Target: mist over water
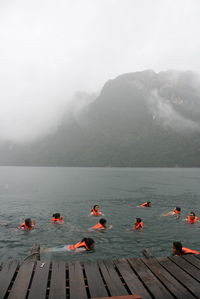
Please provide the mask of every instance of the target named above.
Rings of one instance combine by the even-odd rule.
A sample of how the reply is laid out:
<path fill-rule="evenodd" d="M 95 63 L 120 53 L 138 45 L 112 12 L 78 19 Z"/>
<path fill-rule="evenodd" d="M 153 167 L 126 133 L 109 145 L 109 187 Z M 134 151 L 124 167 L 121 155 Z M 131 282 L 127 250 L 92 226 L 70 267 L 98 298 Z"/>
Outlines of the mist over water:
<path fill-rule="evenodd" d="M 149 247 L 156 256 L 162 256 L 171 255 L 172 241 L 181 241 L 185 247 L 200 250 L 199 243 L 199 233 L 200 225 L 197 223 L 193 225 L 186 224 L 183 220 L 190 211 L 194 211 L 199 216 L 199 201 L 200 193 L 199 189 L 200 169 L 176 169 L 113 168 L 46 168 L 0 167 L 0 226 L 0 252 L 1 260 L 16 259 L 24 259 L 30 252 L 31 247 L 35 243 L 40 244 L 42 248 L 66 245 L 76 243 L 84 237 L 92 237 L 96 243 L 94 252 L 74 254 L 69 252 L 42 254 L 41 259 L 84 260 L 95 260 L 107 258 L 133 257 L 142 256 L 142 249 Z M 94 204 L 99 204 L 107 222 L 114 226 L 111 230 L 103 232 L 91 232 L 87 229 L 97 223 L 99 218 L 88 216 L 91 208 Z M 38 228 L 30 232 L 17 231 L 14 229 L 29 217 L 36 220 Z M 176 206 L 182 207 L 181 218 L 178 222 L 174 217 L 162 217 L 161 214 L 171 210 Z M 64 216 L 65 224 L 59 227 L 53 226 L 50 221 L 51 217 L 54 212 L 59 212 Z M 130 231 L 136 217 L 142 217 L 145 227 L 142 232 Z M 152 208 L 136 208 L 137 205 L 149 199 L 152 203 Z"/>

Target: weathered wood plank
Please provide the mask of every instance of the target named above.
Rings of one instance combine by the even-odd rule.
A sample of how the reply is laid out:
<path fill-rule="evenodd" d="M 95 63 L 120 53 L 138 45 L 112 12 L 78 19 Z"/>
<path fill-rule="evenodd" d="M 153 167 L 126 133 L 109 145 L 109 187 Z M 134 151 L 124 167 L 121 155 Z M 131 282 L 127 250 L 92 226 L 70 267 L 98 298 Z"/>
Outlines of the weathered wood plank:
<path fill-rule="evenodd" d="M 168 272 L 161 266 L 155 258 L 150 259 L 142 258 L 142 260 L 150 269 L 157 277 L 170 291 L 176 298 L 186 299 L 190 299 L 195 297 L 185 288 Z"/>
<path fill-rule="evenodd" d="M 195 266 L 199 269 L 200 269 L 200 259 L 197 259 L 196 256 L 192 255 L 193 254 L 189 254 L 187 255 L 183 255 L 182 258 L 183 258 Z"/>
<path fill-rule="evenodd" d="M 157 258 L 158 262 L 168 271 L 181 283 L 194 295 L 197 297 L 200 297 L 200 284 L 187 273 L 177 265 L 174 263 L 168 258 L 162 259 L 164 258 Z"/>
<path fill-rule="evenodd" d="M 0 273 L 0 298 L 4 298 L 5 295 L 11 282 L 17 268 L 18 264 L 18 262 L 14 261 L 10 261 L 12 262 L 5 263 L 2 265 L 2 269 Z"/>
<path fill-rule="evenodd" d="M 69 277 L 70 295 L 70 299 L 78 299 L 76 298 L 86 299 L 88 298 L 84 281 L 84 278 L 82 268 L 80 262 L 76 261 L 74 262 L 70 262 L 68 263 L 69 269 Z"/>
<path fill-rule="evenodd" d="M 11 299 L 25 299 L 30 282 L 33 271 L 33 270 L 35 263 L 36 262 L 25 262 L 20 266 L 19 270 L 9 295 L 8 298 Z"/>
<path fill-rule="evenodd" d="M 186 272 L 192 276 L 194 278 L 200 282 L 200 272 L 197 268 L 181 257 L 175 256 L 173 257 L 169 257 L 170 261 L 171 260 L 184 270 Z"/>
<path fill-rule="evenodd" d="M 98 263 L 105 281 L 111 295 L 111 296 L 115 296 L 128 295 L 128 293 L 123 284 L 119 276 L 116 271 L 112 262 L 108 260 L 107 261 L 101 262 Z"/>
<path fill-rule="evenodd" d="M 156 298 L 168 298 L 166 299 L 174 298 L 170 293 L 162 284 L 157 278 L 140 259 L 128 259 L 128 261 L 133 268 L 137 273 L 147 287 L 151 293 Z"/>
<path fill-rule="evenodd" d="M 52 269 L 50 286 L 49 299 L 53 299 L 57 298 L 62 299 L 66 299 L 66 267 L 65 262 L 59 261 L 57 262 L 52 262 Z"/>
<path fill-rule="evenodd" d="M 83 264 L 85 265 L 84 266 L 88 283 L 89 289 L 89 290 L 91 297 L 104 297 L 108 296 L 108 294 L 104 285 L 104 283 L 100 274 L 99 269 L 96 263 L 88 262 Z"/>
<path fill-rule="evenodd" d="M 49 272 L 50 262 L 41 263 L 43 262 L 38 261 L 36 265 L 36 267 L 32 282 L 30 290 L 28 297 L 28 299 L 36 299 L 34 298 L 41 299 L 45 299 L 46 297 L 47 285 Z M 44 267 L 41 267 L 42 266 Z"/>
<path fill-rule="evenodd" d="M 137 295 L 127 295 L 123 296 L 117 296 L 107 297 L 101 298 L 103 297 L 99 298 L 91 298 L 94 299 L 109 299 L 107 298 L 116 299 L 142 299 L 142 297 Z"/>
<path fill-rule="evenodd" d="M 147 299 L 152 298 L 151 296 L 144 286 L 133 271 L 127 261 L 119 259 L 120 260 L 115 260 L 114 263 L 118 270 L 121 274 L 125 282 L 132 294 L 136 294 L 140 295 L 143 299 Z"/>

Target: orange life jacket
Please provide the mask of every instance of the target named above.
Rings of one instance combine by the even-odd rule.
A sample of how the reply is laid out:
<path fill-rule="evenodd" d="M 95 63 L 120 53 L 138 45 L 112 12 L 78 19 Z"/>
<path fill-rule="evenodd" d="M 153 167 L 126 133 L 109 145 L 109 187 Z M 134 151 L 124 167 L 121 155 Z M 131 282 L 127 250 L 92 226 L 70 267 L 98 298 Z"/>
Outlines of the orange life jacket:
<path fill-rule="evenodd" d="M 175 214 L 180 214 L 180 211 L 179 211 L 175 209 L 175 211 L 174 209 Z"/>
<path fill-rule="evenodd" d="M 62 222 L 64 220 L 61 218 L 56 218 L 52 217 L 51 222 Z"/>
<path fill-rule="evenodd" d="M 143 222 L 138 222 L 140 223 L 135 222 L 137 223 L 134 223 L 134 227 L 135 229 L 144 228 L 144 226 Z"/>
<path fill-rule="evenodd" d="M 97 211 L 93 208 L 92 207 L 91 211 L 93 214 L 93 216 L 97 216 L 101 215 L 101 214 L 100 210 L 97 210 Z"/>
<path fill-rule="evenodd" d="M 86 245 L 85 241 L 81 242 L 79 242 L 75 244 L 71 245 L 69 245 L 68 244 L 67 249 L 72 250 L 76 250 L 76 249 L 81 247 L 85 247 L 87 251 L 88 250 L 89 252 L 90 248 Z"/>
<path fill-rule="evenodd" d="M 196 215 L 194 219 L 190 219 L 190 216 L 187 216 L 187 222 L 191 224 L 192 224 L 198 221 L 198 217 Z"/>
<path fill-rule="evenodd" d="M 18 228 L 18 229 L 23 228 L 27 230 L 30 230 L 31 228 L 32 227 L 28 227 L 24 221 Z"/>
<path fill-rule="evenodd" d="M 97 224 L 90 228 L 93 229 L 95 230 L 96 229 L 105 229 L 105 228 L 101 223 L 97 223 Z"/>
<path fill-rule="evenodd" d="M 145 203 L 139 205 L 139 206 L 144 207 L 149 207 L 149 205 L 146 201 Z"/>
<path fill-rule="evenodd" d="M 184 248 L 183 246 L 182 250 L 184 254 L 200 254 L 200 252 L 193 250 L 192 250 L 188 248 Z"/>

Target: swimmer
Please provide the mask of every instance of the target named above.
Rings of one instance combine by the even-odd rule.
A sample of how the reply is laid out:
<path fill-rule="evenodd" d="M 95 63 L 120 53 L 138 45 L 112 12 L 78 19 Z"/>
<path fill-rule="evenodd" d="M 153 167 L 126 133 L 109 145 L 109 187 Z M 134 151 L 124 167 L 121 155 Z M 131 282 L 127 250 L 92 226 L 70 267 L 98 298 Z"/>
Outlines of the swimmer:
<path fill-rule="evenodd" d="M 61 224 L 65 221 L 63 221 L 63 217 L 59 215 L 61 214 L 60 213 L 56 213 L 52 215 L 52 217 L 51 222 L 55 224 Z"/>
<path fill-rule="evenodd" d="M 93 249 L 94 247 L 95 242 L 94 241 L 92 238 L 83 238 L 81 241 L 75 244 L 69 245 L 65 245 L 60 247 L 46 248 L 42 249 L 42 252 L 58 252 L 71 251 L 78 252 L 85 251 L 89 251 Z"/>
<path fill-rule="evenodd" d="M 188 248 L 182 247 L 182 243 L 180 242 L 173 242 L 172 253 L 172 255 L 179 256 L 189 254 L 200 254 L 200 252 L 193 250 L 192 250 Z"/>
<path fill-rule="evenodd" d="M 177 220 L 178 218 L 179 220 L 180 216 L 181 208 L 180 207 L 176 207 L 173 211 L 171 211 L 166 214 L 162 214 L 162 216 L 168 216 L 175 215 Z"/>
<path fill-rule="evenodd" d="M 25 221 L 18 227 L 17 228 L 17 229 L 21 229 L 24 230 L 29 231 L 34 228 L 35 228 L 35 221 L 32 221 L 31 218 L 29 218 L 25 219 Z"/>
<path fill-rule="evenodd" d="M 195 214 L 194 212 L 190 212 L 190 213 L 187 217 L 186 219 L 187 223 L 194 224 L 192 223 L 198 222 L 198 218 Z"/>
<path fill-rule="evenodd" d="M 90 230 L 100 230 L 111 229 L 112 227 L 111 225 L 109 226 L 106 225 L 107 222 L 108 221 L 103 218 L 101 218 L 98 223 L 90 228 Z"/>
<path fill-rule="evenodd" d="M 144 225 L 141 218 L 136 218 L 134 223 L 133 230 L 138 230 L 139 231 L 143 229 L 144 227 Z"/>
<path fill-rule="evenodd" d="M 94 205 L 94 206 L 91 210 L 90 215 L 95 216 L 99 216 L 104 215 L 100 212 L 100 208 L 99 205 Z"/>
<path fill-rule="evenodd" d="M 139 205 L 138 207 L 151 207 L 151 203 L 152 202 L 148 201 L 144 203 Z"/>

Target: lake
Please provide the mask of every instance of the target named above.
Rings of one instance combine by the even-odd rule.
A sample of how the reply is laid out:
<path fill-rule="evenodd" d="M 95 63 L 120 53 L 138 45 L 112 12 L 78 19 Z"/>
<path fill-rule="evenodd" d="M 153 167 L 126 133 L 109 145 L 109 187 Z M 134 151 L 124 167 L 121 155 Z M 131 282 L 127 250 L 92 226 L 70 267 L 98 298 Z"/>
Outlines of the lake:
<path fill-rule="evenodd" d="M 200 224 L 187 224 L 184 220 L 189 212 L 194 211 L 199 217 L 200 213 L 199 205 L 200 191 L 200 169 L 164 168 L 77 168 L 43 167 L 0 167 L 0 250 L 1 260 L 15 259 L 22 260 L 30 253 L 31 248 L 34 243 L 40 244 L 42 248 L 58 246 L 76 243 L 84 237 L 92 237 L 95 241 L 95 250 L 91 252 L 77 253 L 65 252 L 43 253 L 40 259 L 85 260 L 95 260 L 108 258 L 137 257 L 142 256 L 142 249 L 149 247 L 156 256 L 162 256 L 171 255 L 172 241 L 181 241 L 185 247 L 200 250 L 199 238 Z M 91 208 L 96 204 L 100 205 L 104 217 L 113 228 L 104 232 L 92 232 L 87 229 L 97 223 L 99 218 L 88 216 Z M 15 230 L 25 219 L 30 217 L 37 222 L 37 228 L 29 232 Z M 177 221 L 174 216 L 164 217 L 160 215 L 171 210 L 176 206 L 181 206 L 181 218 Z M 60 212 L 66 222 L 62 225 L 54 226 L 51 222 L 52 213 Z M 136 217 L 142 218 L 145 226 L 141 232 L 131 230 Z M 152 208 L 138 208 L 137 205 L 148 200 L 152 202 Z"/>

